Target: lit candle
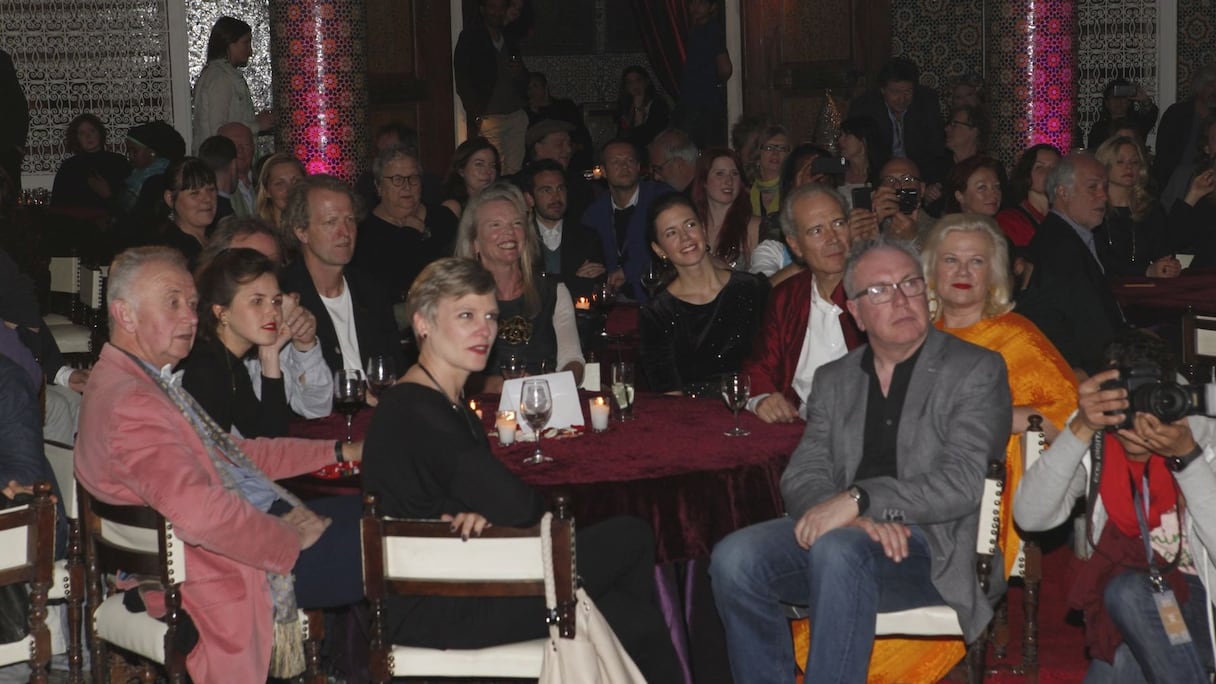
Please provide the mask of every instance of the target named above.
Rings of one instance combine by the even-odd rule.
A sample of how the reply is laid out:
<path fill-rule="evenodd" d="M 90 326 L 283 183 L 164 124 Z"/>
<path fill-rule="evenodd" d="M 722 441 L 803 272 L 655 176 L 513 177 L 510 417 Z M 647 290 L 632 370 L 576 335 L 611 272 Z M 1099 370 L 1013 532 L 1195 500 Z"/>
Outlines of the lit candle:
<path fill-rule="evenodd" d="M 513 444 L 515 440 L 517 426 L 514 411 L 498 411 L 496 419 L 496 427 L 500 444 L 505 446 Z"/>
<path fill-rule="evenodd" d="M 604 397 L 598 396 L 589 400 L 589 405 L 592 427 L 594 432 L 602 432 L 608 430 L 610 408 Z"/>
<path fill-rule="evenodd" d="M 578 297 L 575 303 L 575 308 L 581 310 L 590 310 L 591 306 L 591 303 L 588 297 L 582 296 Z"/>
<path fill-rule="evenodd" d="M 476 400 L 469 400 L 469 407 L 477 417 L 478 419 L 482 419 L 483 415 L 482 411 L 478 406 Z"/>

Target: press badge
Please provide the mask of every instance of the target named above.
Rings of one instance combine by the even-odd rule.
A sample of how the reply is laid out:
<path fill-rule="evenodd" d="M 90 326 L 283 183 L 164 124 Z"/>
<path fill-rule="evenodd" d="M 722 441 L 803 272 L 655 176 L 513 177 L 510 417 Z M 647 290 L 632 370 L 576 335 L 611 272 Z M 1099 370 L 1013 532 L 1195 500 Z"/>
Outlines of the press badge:
<path fill-rule="evenodd" d="M 1163 626 L 1171 644 L 1175 646 L 1190 643 L 1191 639 L 1173 592 L 1168 588 L 1161 592 L 1152 592 L 1153 597 Z"/>

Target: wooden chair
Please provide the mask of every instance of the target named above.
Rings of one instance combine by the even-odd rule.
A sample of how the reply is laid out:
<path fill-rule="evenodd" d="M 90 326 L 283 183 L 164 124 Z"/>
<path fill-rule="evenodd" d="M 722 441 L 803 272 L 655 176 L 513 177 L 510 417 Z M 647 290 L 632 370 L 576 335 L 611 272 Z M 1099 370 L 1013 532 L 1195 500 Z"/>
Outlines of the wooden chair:
<path fill-rule="evenodd" d="M 1023 626 L 1022 661 L 1003 668 L 998 664 L 997 669 L 1007 669 L 1015 674 L 1024 676 L 1029 683 L 1037 681 L 1039 668 L 1038 657 L 1038 611 L 1039 595 L 1042 578 L 1042 551 L 1035 538 L 1023 536 L 1019 547 L 1019 551 L 1011 572 L 1011 578 L 1020 578 L 1023 584 Z M 1028 469 L 1046 451 L 1046 440 L 1042 425 L 1044 419 L 1038 415 L 1031 415 L 1028 420 L 1028 428 L 1020 437 L 1024 469 Z M 993 622 L 993 650 L 997 660 L 1005 659 L 1009 640 L 1008 613 L 1008 598 L 1004 597 L 1001 602 Z"/>
<path fill-rule="evenodd" d="M 69 533 L 66 558 L 55 562 L 54 578 L 49 597 L 52 600 L 62 600 L 66 602 L 68 621 L 68 630 L 66 648 L 69 670 L 69 684 L 79 684 L 83 682 L 83 649 L 82 636 L 85 587 L 83 553 L 77 502 L 77 489 L 74 474 L 74 460 L 72 447 L 47 439 L 44 443 L 44 452 L 53 470 L 68 521 Z M 54 649 L 53 653 L 60 653 L 60 649 Z"/>
<path fill-rule="evenodd" d="M 68 358 L 88 357 L 92 350 L 92 328 L 82 324 L 84 317 L 83 305 L 80 300 L 80 259 L 76 257 L 61 257 L 51 257 L 49 269 L 52 310 L 44 319 L 61 352 Z"/>
<path fill-rule="evenodd" d="M 0 666 L 28 661 L 31 670 L 30 681 L 40 683 L 48 682 L 48 667 L 52 651 L 51 636 L 46 623 L 48 597 L 52 583 L 53 573 L 55 510 L 51 497 L 52 488 L 49 482 L 35 483 L 35 495 L 31 504 L 0 511 L 0 586 L 27 584 L 29 588 L 29 631 L 25 639 L 0 645 Z"/>
<path fill-rule="evenodd" d="M 1005 480 L 1005 469 L 1003 461 L 993 461 L 988 464 L 980 505 L 980 514 L 976 537 L 976 572 L 979 583 L 985 594 L 989 590 L 992 562 L 997 550 L 1002 496 Z M 887 613 L 878 613 L 876 623 L 876 636 L 910 636 L 915 637 L 956 636 L 961 637 L 963 633 L 957 614 L 952 608 L 943 604 Z M 989 626 L 973 643 L 968 644 L 964 663 L 968 684 L 979 684 L 984 680 L 986 653 L 991 631 Z M 800 606 L 786 606 L 787 616 L 796 621 L 804 621 L 808 618 L 805 608 Z M 806 629 L 805 625 L 795 625 L 795 631 Z M 804 659 L 796 664 L 800 671 Z"/>
<path fill-rule="evenodd" d="M 1183 364 L 1201 364 L 1216 365 L 1216 314 L 1206 313 L 1198 313 L 1188 307 L 1182 318 L 1182 324 Z"/>
<path fill-rule="evenodd" d="M 387 682 L 394 677 L 538 678 L 547 638 L 470 650 L 450 649 L 446 650 L 394 645 L 385 637 L 385 598 L 394 595 L 415 595 L 461 597 L 524 596 L 545 597 L 544 575 L 545 559 L 542 554 L 539 525 L 526 529 L 489 527 L 479 537 L 465 542 L 453 535 L 448 522 L 401 520 L 379 516 L 376 494 L 366 494 L 362 524 L 364 588 L 371 607 L 371 676 L 373 682 Z M 573 521 L 562 498 L 551 524 L 553 565 L 557 591 L 557 619 L 562 638 L 574 638 L 574 578 Z"/>
<path fill-rule="evenodd" d="M 92 497 L 83 486 L 77 486 L 86 566 L 88 605 L 88 631 L 92 660 L 93 682 L 100 684 L 108 681 L 109 646 L 139 658 L 142 679 L 152 682 L 156 675 L 154 665 L 162 667 L 170 683 L 188 682 L 185 662 L 187 655 L 176 648 L 177 633 L 182 621 L 181 585 L 187 578 L 183 541 L 175 535 L 172 523 L 149 507 L 106 504 Z M 132 613 L 124 606 L 121 592 L 106 593 L 105 578 L 120 571 L 157 579 L 165 589 L 166 616 L 163 622 L 145 613 Z M 304 629 L 307 669 L 304 680 L 313 684 L 326 681 L 319 669 L 320 641 L 323 637 L 323 618 L 318 611 L 301 611 L 301 623 Z"/>

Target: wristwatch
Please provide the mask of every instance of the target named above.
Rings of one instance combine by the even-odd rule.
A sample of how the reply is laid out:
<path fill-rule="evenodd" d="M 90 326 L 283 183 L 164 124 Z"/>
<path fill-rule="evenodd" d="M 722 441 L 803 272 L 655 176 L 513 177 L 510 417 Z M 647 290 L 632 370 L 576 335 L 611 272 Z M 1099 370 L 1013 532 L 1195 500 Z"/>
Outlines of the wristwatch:
<path fill-rule="evenodd" d="M 1194 449 L 1182 456 L 1173 456 L 1165 458 L 1165 464 L 1170 471 L 1177 473 L 1185 469 L 1188 465 L 1202 456 L 1203 450 L 1202 446 L 1196 445 Z"/>
<path fill-rule="evenodd" d="M 337 463 L 345 463 L 346 461 L 343 450 L 343 442 L 340 440 L 336 440 L 334 443 L 334 449 L 335 459 Z"/>
<path fill-rule="evenodd" d="M 856 485 L 852 485 L 846 490 L 847 494 L 854 500 L 858 507 L 858 515 L 863 515 L 868 509 L 870 501 L 868 493 L 862 488 Z"/>

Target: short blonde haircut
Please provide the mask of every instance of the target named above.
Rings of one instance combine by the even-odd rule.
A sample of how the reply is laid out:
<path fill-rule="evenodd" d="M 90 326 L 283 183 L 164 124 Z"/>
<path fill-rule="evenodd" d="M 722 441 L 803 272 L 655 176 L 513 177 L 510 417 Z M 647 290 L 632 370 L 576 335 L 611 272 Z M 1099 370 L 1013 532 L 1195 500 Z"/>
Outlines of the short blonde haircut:
<path fill-rule="evenodd" d="M 451 298 L 458 299 L 470 294 L 494 294 L 496 288 L 493 276 L 482 266 L 473 260 L 446 256 L 427 265 L 411 285 L 406 302 L 406 319 L 412 322 L 415 312 L 431 323 L 435 323 L 438 303 L 443 299 Z"/>
<path fill-rule="evenodd" d="M 935 268 L 939 247 L 947 235 L 957 232 L 971 232 L 983 234 L 987 237 L 991 248 L 988 261 L 989 265 L 990 281 L 983 312 L 983 318 L 991 318 L 1008 312 L 1013 309 L 1008 244 L 994 219 L 978 214 L 965 214 L 951 214 L 944 217 L 935 224 L 927 236 L 921 252 L 921 260 L 926 280 L 931 312 L 935 321 L 942 317 L 942 309 L 935 280 Z"/>

